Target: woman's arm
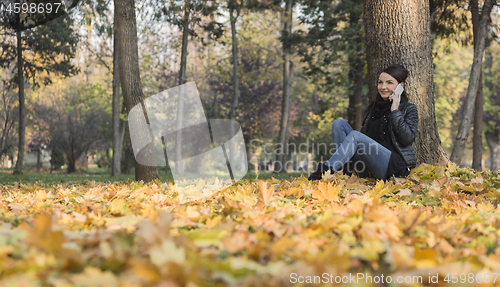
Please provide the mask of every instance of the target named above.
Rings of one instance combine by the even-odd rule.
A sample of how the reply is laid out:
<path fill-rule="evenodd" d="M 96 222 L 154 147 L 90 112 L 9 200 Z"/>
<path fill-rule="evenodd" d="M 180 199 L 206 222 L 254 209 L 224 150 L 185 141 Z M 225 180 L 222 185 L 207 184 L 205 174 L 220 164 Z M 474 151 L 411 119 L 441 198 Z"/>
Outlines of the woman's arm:
<path fill-rule="evenodd" d="M 417 131 L 418 123 L 418 112 L 416 107 L 414 104 L 410 104 L 408 107 L 405 115 L 399 110 L 392 111 L 390 116 L 394 133 L 396 137 L 403 146 L 411 145 L 415 139 Z"/>

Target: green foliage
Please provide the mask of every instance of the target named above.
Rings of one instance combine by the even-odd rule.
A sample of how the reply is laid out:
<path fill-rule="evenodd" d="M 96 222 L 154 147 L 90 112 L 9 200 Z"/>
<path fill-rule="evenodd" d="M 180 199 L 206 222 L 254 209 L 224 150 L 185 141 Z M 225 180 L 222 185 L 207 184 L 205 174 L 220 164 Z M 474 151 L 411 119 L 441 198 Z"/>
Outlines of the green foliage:
<path fill-rule="evenodd" d="M 448 151 L 451 150 L 456 132 L 458 128 L 459 120 L 453 118 L 456 112 L 462 104 L 468 84 L 468 80 L 472 62 L 473 53 L 471 49 L 462 46 L 457 43 L 453 44 L 449 44 L 444 40 L 436 39 L 434 42 L 433 59 L 434 63 L 435 105 L 435 110 L 439 133 L 443 148 Z"/>
<path fill-rule="evenodd" d="M 72 61 L 75 56 L 78 39 L 72 27 L 74 23 L 71 17 L 67 16 L 58 18 L 41 26 L 28 30 L 23 33 L 23 50 L 26 50 L 23 56 L 24 66 L 24 76 L 28 79 L 35 85 L 39 85 L 41 81 L 45 85 L 51 83 L 53 74 L 65 77 L 73 75 L 77 73 L 78 69 Z M 6 39 L 0 46 L 0 51 L 2 55 L 0 58 L 0 66 L 5 67 L 9 66 L 17 60 L 17 43 L 11 32 Z M 18 73 L 11 80 L 12 84 L 17 85 Z"/>

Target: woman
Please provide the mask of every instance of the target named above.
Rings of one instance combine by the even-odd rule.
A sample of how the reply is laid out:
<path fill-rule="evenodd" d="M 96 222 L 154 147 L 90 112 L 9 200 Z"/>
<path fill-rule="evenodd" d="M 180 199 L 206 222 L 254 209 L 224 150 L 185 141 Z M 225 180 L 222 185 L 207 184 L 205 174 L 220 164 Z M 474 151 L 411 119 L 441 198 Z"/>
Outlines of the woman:
<path fill-rule="evenodd" d="M 378 93 L 375 100 L 365 110 L 361 132 L 353 131 L 352 127 L 344 120 L 336 120 L 332 125 L 332 138 L 336 150 L 332 157 L 324 163 L 318 165 L 318 169 L 309 176 L 308 180 L 319 180 L 328 169 L 332 172 L 341 170 L 350 160 L 354 165 L 355 170 L 360 177 L 372 177 L 385 180 L 392 176 L 399 177 L 405 177 L 410 173 L 410 169 L 416 166 L 416 157 L 412 146 L 417 132 L 418 120 L 418 112 L 416 106 L 407 101 L 407 96 L 405 91 L 401 94 L 395 94 L 394 91 L 399 83 L 404 87 L 408 72 L 402 65 L 394 64 L 383 70 L 379 76 L 378 87 Z"/>

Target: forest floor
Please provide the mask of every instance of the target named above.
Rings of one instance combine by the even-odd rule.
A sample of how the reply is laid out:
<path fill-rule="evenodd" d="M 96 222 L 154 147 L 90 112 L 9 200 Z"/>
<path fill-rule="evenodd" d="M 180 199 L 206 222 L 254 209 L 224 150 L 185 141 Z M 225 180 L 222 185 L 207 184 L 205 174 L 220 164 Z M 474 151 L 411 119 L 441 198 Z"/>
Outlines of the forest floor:
<path fill-rule="evenodd" d="M 280 178 L 262 173 L 229 186 L 214 178 L 200 180 L 139 182 L 109 180 L 103 175 L 51 175 L 24 174 L 17 178 L 7 173 L 0 174 L 0 286 L 299 286 L 340 284 L 347 286 L 442 286 L 462 283 L 466 286 L 500 286 L 500 173 L 491 171 L 477 172 L 455 166 L 437 167 L 423 164 L 413 170 L 407 178 L 384 182 L 328 173 L 321 181 L 309 182 L 304 174 L 288 174 Z"/>

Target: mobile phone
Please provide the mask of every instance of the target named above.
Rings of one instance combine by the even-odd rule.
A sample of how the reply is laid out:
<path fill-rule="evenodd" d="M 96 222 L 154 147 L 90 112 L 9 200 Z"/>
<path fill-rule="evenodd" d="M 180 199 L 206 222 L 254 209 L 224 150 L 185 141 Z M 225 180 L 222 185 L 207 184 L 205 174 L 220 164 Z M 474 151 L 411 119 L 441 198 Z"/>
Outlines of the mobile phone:
<path fill-rule="evenodd" d="M 400 84 L 398 84 L 398 85 L 394 91 L 395 94 L 401 95 L 403 93 L 404 89 L 402 85 Z"/>

